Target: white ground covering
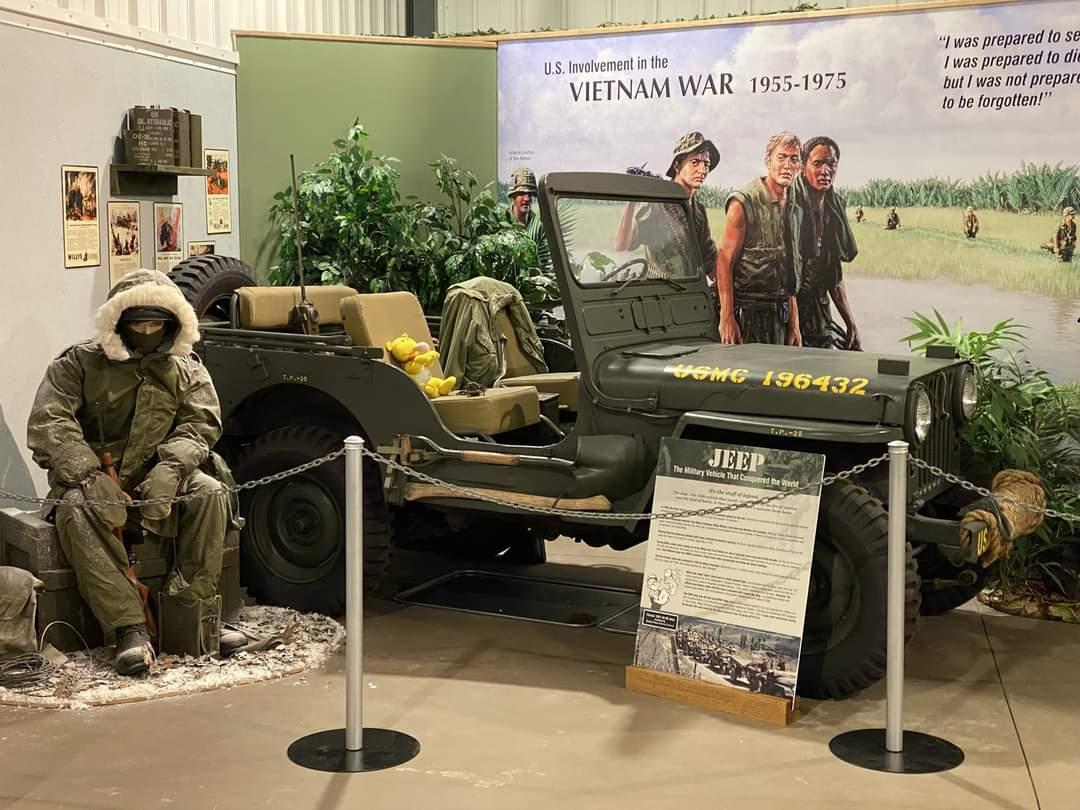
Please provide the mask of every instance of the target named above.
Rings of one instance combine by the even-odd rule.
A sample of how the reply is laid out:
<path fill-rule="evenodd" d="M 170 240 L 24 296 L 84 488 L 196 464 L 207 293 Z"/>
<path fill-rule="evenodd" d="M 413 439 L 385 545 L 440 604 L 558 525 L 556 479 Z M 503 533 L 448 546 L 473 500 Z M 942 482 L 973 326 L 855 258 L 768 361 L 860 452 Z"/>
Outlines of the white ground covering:
<path fill-rule="evenodd" d="M 148 674 L 140 677 L 121 677 L 112 670 L 112 648 L 100 648 L 87 652 L 67 653 L 68 660 L 48 678 L 47 683 L 31 688 L 15 690 L 0 688 L 0 704 L 69 709 L 78 709 L 150 700 L 236 686 L 288 676 L 319 666 L 342 645 L 345 633 L 341 623 L 319 614 L 303 614 L 287 608 L 252 606 L 243 608 L 234 624 L 259 637 L 280 635 L 284 643 L 276 649 L 237 653 L 228 659 L 165 656 L 158 658 Z"/>

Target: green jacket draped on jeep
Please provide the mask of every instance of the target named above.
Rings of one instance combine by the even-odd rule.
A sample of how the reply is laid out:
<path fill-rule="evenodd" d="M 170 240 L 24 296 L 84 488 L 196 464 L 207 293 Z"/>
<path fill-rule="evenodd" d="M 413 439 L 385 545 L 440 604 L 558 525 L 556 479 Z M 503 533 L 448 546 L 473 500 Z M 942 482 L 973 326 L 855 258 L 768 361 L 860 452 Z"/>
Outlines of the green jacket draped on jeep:
<path fill-rule="evenodd" d="M 499 311 L 505 308 L 512 328 L 526 360 L 534 367 L 529 373 L 543 373 L 547 371 L 543 350 L 520 293 L 511 284 L 481 276 L 451 286 L 447 292 L 440 330 L 440 362 L 446 375 L 458 377 L 461 387 L 470 382 L 486 387 L 492 386 L 505 368 L 506 358 L 496 320 Z"/>

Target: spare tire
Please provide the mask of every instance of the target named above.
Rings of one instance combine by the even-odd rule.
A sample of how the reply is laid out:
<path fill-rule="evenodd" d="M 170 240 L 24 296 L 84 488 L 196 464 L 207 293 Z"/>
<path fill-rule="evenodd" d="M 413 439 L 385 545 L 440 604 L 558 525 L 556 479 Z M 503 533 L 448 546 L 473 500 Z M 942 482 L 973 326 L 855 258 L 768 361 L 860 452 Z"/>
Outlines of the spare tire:
<path fill-rule="evenodd" d="M 230 317 L 230 305 L 232 294 L 238 287 L 257 285 L 253 271 L 247 264 L 236 258 L 220 255 L 210 254 L 188 258 L 175 265 L 168 275 L 181 290 L 201 321 L 228 321 Z"/>

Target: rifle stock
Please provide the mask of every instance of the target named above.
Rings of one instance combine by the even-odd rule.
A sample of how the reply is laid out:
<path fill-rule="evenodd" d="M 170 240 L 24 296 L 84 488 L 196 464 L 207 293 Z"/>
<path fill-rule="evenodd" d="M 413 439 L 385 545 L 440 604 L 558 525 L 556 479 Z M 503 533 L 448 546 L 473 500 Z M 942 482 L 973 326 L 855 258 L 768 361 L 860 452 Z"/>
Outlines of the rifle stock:
<path fill-rule="evenodd" d="M 135 570 L 136 559 L 132 547 L 124 542 L 123 527 L 113 527 L 113 533 L 125 548 L 128 556 L 128 567 L 124 573 L 135 589 L 144 613 L 144 621 L 152 644 L 157 650 L 158 642 L 158 632 L 156 622 L 151 607 L 150 588 L 138 579 Z M 105 450 L 102 455 L 102 471 L 120 487 L 120 480 L 110 452 Z"/>

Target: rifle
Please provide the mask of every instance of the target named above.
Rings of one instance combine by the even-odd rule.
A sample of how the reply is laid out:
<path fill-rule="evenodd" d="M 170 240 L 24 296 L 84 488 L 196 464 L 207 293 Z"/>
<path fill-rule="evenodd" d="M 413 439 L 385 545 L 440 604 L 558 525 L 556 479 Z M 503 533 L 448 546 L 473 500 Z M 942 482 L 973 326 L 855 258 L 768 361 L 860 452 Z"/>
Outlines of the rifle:
<path fill-rule="evenodd" d="M 290 326 L 305 335 L 320 335 L 318 311 L 311 302 L 307 300 L 304 278 L 304 269 L 301 243 L 302 237 L 299 214 L 299 199 L 296 179 L 294 155 L 290 154 L 290 161 L 292 181 L 293 215 L 298 265 L 297 269 L 298 273 L 301 299 L 294 307 L 290 315 Z"/>
<path fill-rule="evenodd" d="M 156 650 L 158 642 L 158 634 L 156 622 L 150 604 L 150 588 L 138 579 L 135 571 L 136 557 L 133 547 L 125 541 L 122 527 L 113 527 L 113 533 L 125 548 L 128 558 L 128 566 L 124 574 L 135 589 L 144 613 L 144 620 L 152 645 Z M 111 452 L 104 450 L 102 454 L 102 471 L 120 487 L 120 481 L 119 476 L 113 462 Z"/>

